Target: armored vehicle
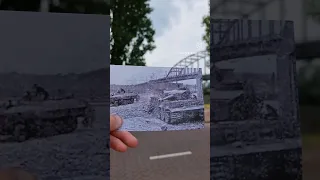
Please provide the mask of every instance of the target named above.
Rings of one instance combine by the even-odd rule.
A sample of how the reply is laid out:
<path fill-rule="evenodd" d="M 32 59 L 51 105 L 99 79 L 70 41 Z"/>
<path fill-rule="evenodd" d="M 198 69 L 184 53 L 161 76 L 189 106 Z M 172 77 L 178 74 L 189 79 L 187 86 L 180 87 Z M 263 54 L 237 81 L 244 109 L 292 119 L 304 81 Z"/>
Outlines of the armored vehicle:
<path fill-rule="evenodd" d="M 94 111 L 92 107 L 86 101 L 71 99 L 67 99 L 63 100 L 56 100 L 21 102 L 17 105 L 8 109 L 2 109 L 0 113 L 0 133 L 2 138 L 3 136 L 6 140 L 10 139 L 16 141 L 22 142 L 30 138 L 35 138 L 51 136 L 62 134 L 70 133 L 77 129 L 78 125 L 78 121 L 81 117 L 83 125 L 87 127 L 91 127 L 94 120 Z"/>
<path fill-rule="evenodd" d="M 137 101 L 139 101 L 140 98 L 138 94 L 132 93 L 120 93 L 122 94 L 117 94 L 113 95 L 113 93 L 110 97 L 110 105 L 113 106 L 118 106 L 123 105 L 132 104 Z"/>
<path fill-rule="evenodd" d="M 203 102 L 196 100 L 191 100 L 183 100 L 173 101 L 163 102 L 159 107 L 160 111 L 159 115 L 160 117 L 159 118 L 165 122 L 170 124 L 174 124 L 186 122 L 197 121 L 203 121 L 204 119 L 204 106 Z"/>
<path fill-rule="evenodd" d="M 154 96 L 150 98 L 149 106 L 148 109 L 148 113 L 152 113 L 156 115 L 160 119 L 167 123 L 172 124 L 180 123 L 188 121 L 197 120 L 203 120 L 204 110 L 204 105 L 202 101 L 198 100 L 196 96 L 191 93 L 188 89 L 178 89 L 180 90 L 164 91 L 162 97 L 158 97 Z"/>

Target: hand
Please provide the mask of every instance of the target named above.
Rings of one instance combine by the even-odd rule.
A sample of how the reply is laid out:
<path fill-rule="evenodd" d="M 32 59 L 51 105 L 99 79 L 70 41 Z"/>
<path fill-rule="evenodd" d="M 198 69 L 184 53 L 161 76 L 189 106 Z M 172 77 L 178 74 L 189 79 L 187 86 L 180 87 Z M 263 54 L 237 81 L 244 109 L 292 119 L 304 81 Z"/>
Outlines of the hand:
<path fill-rule="evenodd" d="M 33 174 L 29 172 L 22 169 L 22 168 L 15 167 L 11 167 L 9 168 L 4 168 L 0 170 L 0 180 L 38 180 L 38 178 Z"/>
<path fill-rule="evenodd" d="M 137 146 L 138 144 L 138 140 L 130 133 L 126 131 L 116 131 L 122 126 L 123 122 L 123 119 L 117 115 L 110 115 L 110 145 L 113 150 L 120 152 L 125 152 L 129 146 L 130 147 L 133 148 Z"/>

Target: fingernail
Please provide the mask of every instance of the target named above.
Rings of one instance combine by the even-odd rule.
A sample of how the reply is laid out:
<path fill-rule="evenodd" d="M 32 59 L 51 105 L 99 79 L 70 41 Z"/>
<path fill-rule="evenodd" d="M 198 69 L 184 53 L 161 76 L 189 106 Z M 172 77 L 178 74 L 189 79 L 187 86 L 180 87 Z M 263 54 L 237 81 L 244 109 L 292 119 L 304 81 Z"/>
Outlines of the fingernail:
<path fill-rule="evenodd" d="M 117 115 L 114 115 L 116 120 L 117 127 L 120 128 L 122 125 L 123 121 L 121 117 Z"/>

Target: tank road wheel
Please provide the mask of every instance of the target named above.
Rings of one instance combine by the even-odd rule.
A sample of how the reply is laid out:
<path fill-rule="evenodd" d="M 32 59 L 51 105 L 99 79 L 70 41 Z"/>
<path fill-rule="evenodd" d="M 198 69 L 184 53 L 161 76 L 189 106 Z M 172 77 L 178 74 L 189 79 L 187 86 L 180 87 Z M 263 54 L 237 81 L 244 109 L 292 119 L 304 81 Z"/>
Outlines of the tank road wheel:
<path fill-rule="evenodd" d="M 130 104 L 131 100 L 132 99 L 125 99 L 127 100 L 123 100 L 123 104 L 121 105 L 125 105 Z"/>
<path fill-rule="evenodd" d="M 15 140 L 15 141 L 22 142 L 27 140 L 28 138 L 27 129 L 25 125 L 23 124 L 19 124 L 14 127 L 13 136 Z"/>

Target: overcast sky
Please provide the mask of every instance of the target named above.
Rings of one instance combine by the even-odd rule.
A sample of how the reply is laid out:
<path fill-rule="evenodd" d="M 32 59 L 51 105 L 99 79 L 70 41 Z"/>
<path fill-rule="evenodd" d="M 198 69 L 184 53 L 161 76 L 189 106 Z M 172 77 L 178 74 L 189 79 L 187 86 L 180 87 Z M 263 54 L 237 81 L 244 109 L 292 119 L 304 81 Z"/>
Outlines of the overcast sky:
<path fill-rule="evenodd" d="M 151 0 L 151 5 L 154 9 L 151 15 L 152 22 L 156 30 L 155 43 L 157 47 L 153 52 L 146 55 L 146 61 L 148 66 L 171 67 L 180 60 L 189 55 L 205 49 L 205 45 L 202 39 L 204 32 L 204 27 L 201 26 L 202 17 L 209 14 L 209 9 L 208 0 Z M 203 68 L 203 63 L 201 63 L 199 67 Z"/>
<path fill-rule="evenodd" d="M 109 56 L 109 22 L 109 17 L 101 15 L 62 14 L 54 13 L 14 12 L 2 12 L 0 14 L 0 72 L 14 72 L 40 74 L 73 73 L 77 73 L 84 72 L 108 66 Z"/>

